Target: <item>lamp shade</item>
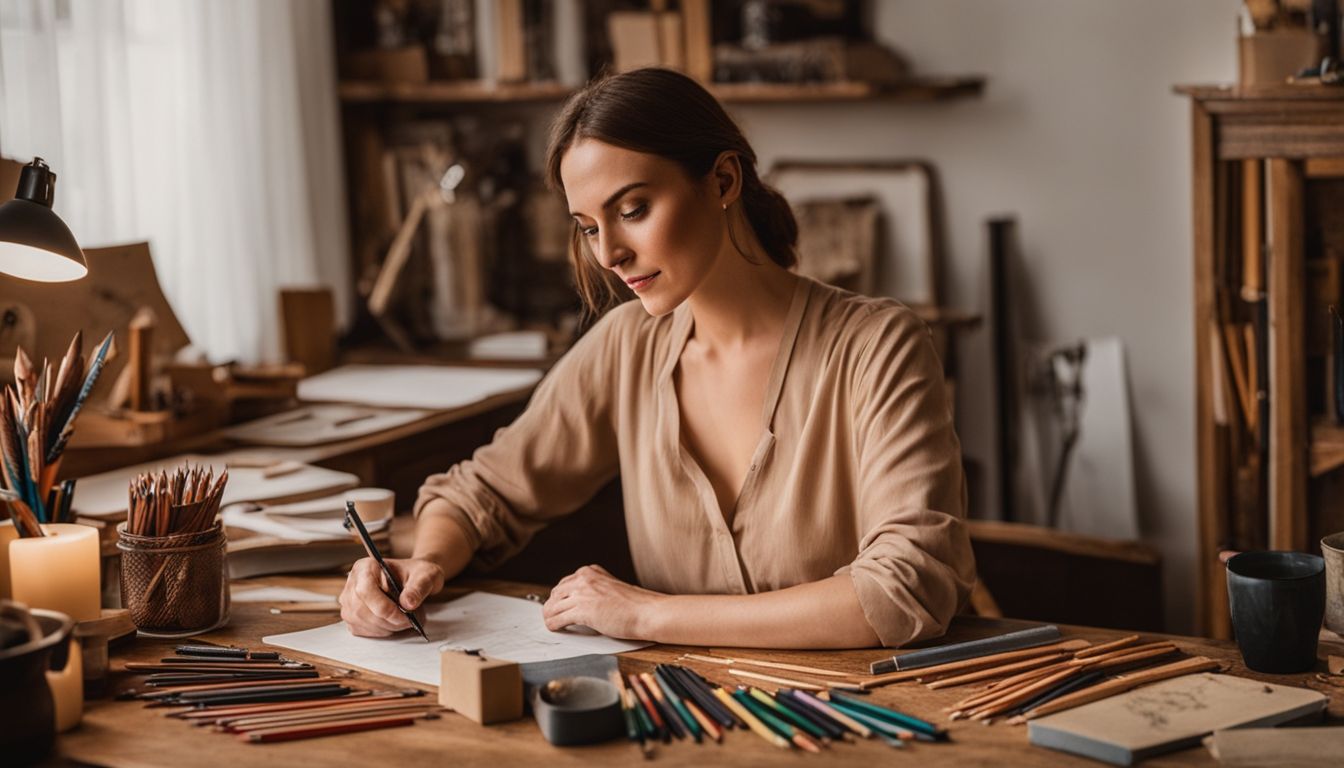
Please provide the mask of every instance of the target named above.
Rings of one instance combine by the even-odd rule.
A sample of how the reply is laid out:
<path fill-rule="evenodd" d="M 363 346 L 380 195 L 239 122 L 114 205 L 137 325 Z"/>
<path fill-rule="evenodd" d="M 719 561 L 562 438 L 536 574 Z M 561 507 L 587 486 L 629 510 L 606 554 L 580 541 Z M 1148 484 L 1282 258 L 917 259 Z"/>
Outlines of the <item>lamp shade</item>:
<path fill-rule="evenodd" d="M 56 176 L 39 157 L 22 169 L 16 197 L 0 206 L 0 272 L 24 279 L 42 282 L 63 282 L 83 278 L 88 272 L 85 256 L 69 229 L 52 209 Z"/>

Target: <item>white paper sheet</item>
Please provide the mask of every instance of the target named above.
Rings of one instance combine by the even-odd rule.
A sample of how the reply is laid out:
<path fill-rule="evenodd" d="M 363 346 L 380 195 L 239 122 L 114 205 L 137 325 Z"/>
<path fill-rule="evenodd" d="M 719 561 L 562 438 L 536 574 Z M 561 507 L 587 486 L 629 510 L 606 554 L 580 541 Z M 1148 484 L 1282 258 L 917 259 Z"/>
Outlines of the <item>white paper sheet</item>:
<path fill-rule="evenodd" d="M 542 376 L 541 372 L 533 369 L 477 368 L 440 366 L 348 365 L 302 380 L 298 386 L 299 399 L 309 402 L 336 402 L 395 407 L 446 410 L 472 404 L 496 395 L 534 385 Z"/>
<path fill-rule="evenodd" d="M 79 515 L 90 517 L 107 517 L 124 516 L 128 507 L 128 489 L 131 480 L 140 473 L 163 470 L 170 472 L 185 463 L 212 467 L 217 477 L 228 465 L 255 456 L 241 451 L 210 455 L 180 455 L 78 479 L 72 505 L 73 510 Z M 229 480 L 223 494 L 222 505 L 245 501 L 264 501 L 305 496 L 325 491 L 334 492 L 359 486 L 359 478 L 354 474 L 305 465 L 296 471 L 267 479 L 262 468 L 241 466 L 229 467 Z"/>
<path fill-rule="evenodd" d="M 333 602 L 337 601 L 337 596 L 315 592 L 310 590 L 297 588 L 272 586 L 246 589 L 234 588 L 231 594 L 231 600 L 236 603 L 241 602 Z"/>
<path fill-rule="evenodd" d="M 440 649 L 477 649 L 485 656 L 525 663 L 569 658 L 589 654 L 614 654 L 645 648 L 649 643 L 618 640 L 602 636 L 550 631 L 543 624 L 541 603 L 475 591 L 465 597 L 429 607 L 424 627 L 431 642 L 426 643 L 411 630 L 386 638 L 367 638 L 352 636 L 344 621 L 310 630 L 262 638 L 265 644 L 322 657 L 335 662 L 431 686 L 440 683 Z"/>

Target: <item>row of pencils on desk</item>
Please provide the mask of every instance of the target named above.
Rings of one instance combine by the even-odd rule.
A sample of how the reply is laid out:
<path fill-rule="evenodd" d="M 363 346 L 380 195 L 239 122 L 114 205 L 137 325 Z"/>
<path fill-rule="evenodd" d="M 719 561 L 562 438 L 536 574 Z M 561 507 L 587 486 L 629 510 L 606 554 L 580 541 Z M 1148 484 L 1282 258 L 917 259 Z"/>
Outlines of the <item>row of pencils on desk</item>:
<path fill-rule="evenodd" d="M 416 689 L 360 689 L 348 684 L 351 673 L 324 675 L 308 663 L 287 659 L 276 653 L 221 646 L 179 646 L 174 655 L 153 663 L 127 663 L 127 670 L 147 674 L 143 688 L 125 692 L 120 697 L 144 700 L 150 707 L 173 708 L 166 716 L 233 735 L 248 743 L 270 743 L 410 725 L 419 720 L 437 718 L 444 709 Z"/>
<path fill-rule="evenodd" d="M 876 738 L 893 747 L 904 747 L 907 741 L 948 741 L 947 731 L 931 723 L 837 690 L 813 692 L 783 687 L 772 693 L 750 686 L 738 686 L 733 690 L 717 686 L 687 667 L 668 664 L 656 666 L 653 672 L 625 675 L 612 672 L 612 682 L 618 688 L 628 739 L 637 743 L 647 758 L 655 742 L 691 739 L 700 744 L 705 740 L 722 741 L 725 731 L 736 728 L 751 731 L 775 747 L 820 753 L 835 742 L 851 742 L 861 738 Z"/>

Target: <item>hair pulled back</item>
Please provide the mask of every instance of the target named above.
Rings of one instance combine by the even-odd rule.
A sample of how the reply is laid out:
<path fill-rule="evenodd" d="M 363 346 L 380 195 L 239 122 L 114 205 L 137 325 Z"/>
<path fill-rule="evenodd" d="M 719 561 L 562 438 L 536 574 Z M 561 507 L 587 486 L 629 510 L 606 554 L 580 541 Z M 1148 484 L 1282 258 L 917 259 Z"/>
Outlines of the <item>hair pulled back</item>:
<path fill-rule="evenodd" d="M 738 127 L 714 97 L 693 78 L 665 68 L 643 68 L 623 73 L 598 77 L 569 98 L 551 125 L 546 161 L 546 179 L 552 189 L 564 191 L 559 168 L 565 152 L 581 139 L 593 139 L 632 151 L 659 156 L 677 163 L 693 181 L 703 179 L 724 151 L 737 153 L 742 171 L 741 201 L 746 219 L 770 259 L 786 269 L 796 263 L 797 224 L 791 208 L 783 196 L 760 180 L 756 167 L 756 155 Z M 589 310 L 597 314 L 610 306 L 618 296 L 619 281 L 593 258 L 576 225 L 571 237 L 570 258 L 580 296 Z"/>

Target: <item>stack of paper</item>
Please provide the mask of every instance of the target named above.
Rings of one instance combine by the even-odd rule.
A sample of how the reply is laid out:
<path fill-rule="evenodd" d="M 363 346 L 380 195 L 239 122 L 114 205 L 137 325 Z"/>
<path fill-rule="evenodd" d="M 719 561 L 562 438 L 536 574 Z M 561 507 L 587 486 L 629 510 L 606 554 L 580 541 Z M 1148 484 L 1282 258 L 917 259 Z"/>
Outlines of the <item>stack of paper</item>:
<path fill-rule="evenodd" d="M 265 461 L 262 457 L 242 452 L 209 455 L 186 454 L 79 478 L 72 506 L 77 515 L 98 518 L 123 519 L 128 507 L 128 490 L 131 480 L 141 473 L 167 471 L 186 464 L 211 467 L 217 476 L 227 468 L 230 477 L 222 496 L 224 506 L 246 501 L 259 502 L 307 498 L 356 487 L 360 481 L 356 475 L 309 465 Z"/>
<path fill-rule="evenodd" d="M 227 527 L 242 529 L 288 541 L 302 542 L 349 539 L 351 534 L 343 528 L 345 500 L 343 494 L 306 501 L 274 505 L 262 505 L 250 503 L 235 504 L 224 508 L 220 516 Z M 391 522 L 387 520 L 366 521 L 366 527 L 372 534 L 381 531 Z"/>

